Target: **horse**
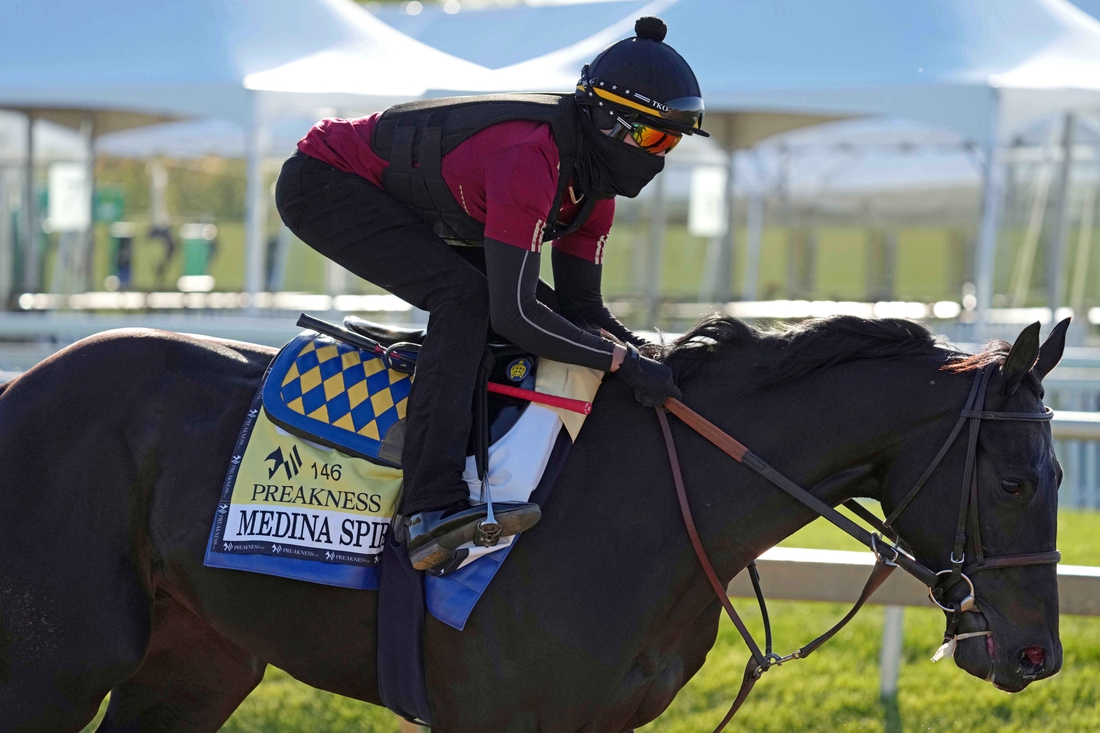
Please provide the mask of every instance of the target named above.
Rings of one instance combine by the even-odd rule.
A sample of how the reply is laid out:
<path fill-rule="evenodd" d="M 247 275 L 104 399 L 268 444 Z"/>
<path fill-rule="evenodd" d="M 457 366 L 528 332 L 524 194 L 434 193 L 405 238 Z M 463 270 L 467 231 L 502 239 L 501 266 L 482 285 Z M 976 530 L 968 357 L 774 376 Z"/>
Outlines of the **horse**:
<path fill-rule="evenodd" d="M 100 731 L 215 731 L 260 681 L 269 663 L 314 687 L 380 705 L 376 664 L 376 592 L 317 585 L 202 565 L 210 528 L 238 430 L 274 351 L 239 342 L 151 330 L 108 331 L 73 344 L 5 385 L 0 403 L 0 731 L 79 731 L 111 694 Z M 716 638 L 720 609 L 682 525 L 656 411 L 640 406 L 623 383 L 609 375 L 544 507 L 542 521 L 519 541 L 461 632 L 428 617 L 423 630 L 426 677 L 434 729 L 446 733 L 477 731 L 629 731 L 658 717 L 702 665 Z M 831 506 L 857 496 L 893 509 L 929 464 L 959 415 L 978 369 L 993 369 L 985 410 L 1042 412 L 1042 379 L 1062 356 L 1065 332 L 1056 330 L 1040 348 L 1037 325 L 972 357 L 957 351 L 914 322 L 839 317 L 768 331 L 714 315 L 663 351 L 683 391 L 683 401 Z M 769 548 L 817 516 L 674 419 L 670 421 L 699 535 L 723 584 Z M 1061 669 L 1056 568 L 1045 565 L 997 569 L 975 576 L 977 612 L 964 614 L 958 632 L 992 632 L 959 641 L 953 657 L 960 668 L 1013 693 Z M 981 540 L 990 555 L 1054 551 L 1060 472 L 1047 424 L 995 421 L 982 428 L 976 448 Z M 955 443 L 895 526 L 915 558 L 931 568 L 948 568 L 967 449 Z M 958 601 L 965 589 L 960 582 L 946 601 Z"/>

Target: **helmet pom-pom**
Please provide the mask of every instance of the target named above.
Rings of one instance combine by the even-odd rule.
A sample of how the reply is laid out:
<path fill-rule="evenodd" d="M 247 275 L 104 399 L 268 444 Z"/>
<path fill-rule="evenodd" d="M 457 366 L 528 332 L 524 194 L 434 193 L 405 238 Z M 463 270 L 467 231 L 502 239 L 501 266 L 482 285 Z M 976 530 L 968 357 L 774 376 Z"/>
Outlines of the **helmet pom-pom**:
<path fill-rule="evenodd" d="M 638 38 L 662 42 L 667 34 L 667 26 L 664 21 L 657 17 L 653 16 L 646 16 L 638 19 L 635 24 L 635 33 Z"/>

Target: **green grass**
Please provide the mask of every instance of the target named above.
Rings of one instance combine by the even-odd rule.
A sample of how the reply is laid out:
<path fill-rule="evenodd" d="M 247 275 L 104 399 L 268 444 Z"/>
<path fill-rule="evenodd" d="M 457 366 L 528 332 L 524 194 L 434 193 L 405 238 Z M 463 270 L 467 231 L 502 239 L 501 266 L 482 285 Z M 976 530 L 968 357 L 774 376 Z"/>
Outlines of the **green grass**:
<path fill-rule="evenodd" d="M 763 678 L 729 730 L 759 733 L 813 733 L 831 731 L 897 731 L 886 726 L 888 714 L 905 731 L 1029 733 L 1048 731 L 1071 733 L 1100 730 L 1100 618 L 1062 616 L 1061 633 L 1065 654 L 1063 671 L 1057 676 L 1012 697 L 944 662 L 933 665 L 929 660 L 943 633 L 943 614 L 932 608 L 905 609 L 905 646 L 896 711 L 880 701 L 878 687 L 883 608 L 869 606 L 838 636 L 809 659 L 771 671 Z M 234 733 L 396 733 L 397 719 L 382 709 L 304 686 L 280 670 L 269 668 L 264 680 L 222 729 Z M 735 629 L 725 619 L 705 667 L 679 694 L 670 709 L 643 730 L 647 733 L 696 733 L 712 730 L 725 712 L 739 685 L 747 653 Z M 849 607 L 836 604 L 777 602 L 770 604 L 778 651 L 794 649 L 836 622 Z M 1100 565 L 1100 513 L 1063 511 L 1060 516 L 1060 547 L 1067 563 Z M 863 549 L 860 545 L 820 519 L 789 538 L 783 545 L 828 549 Z M 755 636 L 763 633 L 749 602 L 738 601 Z"/>

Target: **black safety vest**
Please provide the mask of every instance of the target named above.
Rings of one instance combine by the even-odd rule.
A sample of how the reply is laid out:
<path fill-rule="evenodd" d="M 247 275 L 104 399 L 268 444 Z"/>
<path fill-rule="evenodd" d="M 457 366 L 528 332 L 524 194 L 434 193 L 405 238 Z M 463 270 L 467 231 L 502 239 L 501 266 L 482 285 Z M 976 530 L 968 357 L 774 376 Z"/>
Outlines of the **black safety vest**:
<path fill-rule="evenodd" d="M 549 124 L 559 152 L 559 180 L 542 241 L 551 241 L 575 230 L 589 217 L 595 202 L 588 196 L 572 222 L 567 225 L 558 221 L 563 197 L 572 175 L 580 132 L 579 110 L 571 95 L 507 94 L 422 100 L 391 107 L 380 116 L 372 132 L 370 143 L 374 152 L 389 163 L 381 178 L 382 188 L 421 216 L 439 236 L 455 244 L 482 245 L 484 237 L 484 224 L 471 217 L 455 199 L 442 175 L 441 164 L 443 156 L 476 133 L 493 125 L 514 120 L 530 120 Z"/>

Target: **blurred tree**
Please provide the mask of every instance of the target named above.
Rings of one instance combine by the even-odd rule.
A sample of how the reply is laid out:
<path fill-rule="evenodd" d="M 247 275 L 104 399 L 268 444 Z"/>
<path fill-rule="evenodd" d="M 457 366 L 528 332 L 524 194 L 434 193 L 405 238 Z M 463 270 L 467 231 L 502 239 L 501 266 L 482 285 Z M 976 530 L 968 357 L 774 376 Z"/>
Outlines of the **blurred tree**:
<path fill-rule="evenodd" d="M 245 205 L 245 162 L 240 160 L 207 157 L 183 160 L 163 159 L 162 163 L 168 171 L 167 200 L 168 213 L 172 219 L 203 220 L 243 220 Z M 123 217 L 147 215 L 150 208 L 150 179 L 146 160 L 98 156 L 96 164 L 96 183 L 101 186 L 112 185 L 120 187 L 124 193 L 126 210 Z"/>
<path fill-rule="evenodd" d="M 239 220 L 244 219 L 246 186 L 246 163 L 241 160 L 208 157 L 192 161 L 176 161 L 170 164 L 170 181 L 168 191 L 169 210 L 174 214 L 192 219 Z"/>

